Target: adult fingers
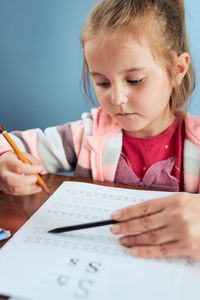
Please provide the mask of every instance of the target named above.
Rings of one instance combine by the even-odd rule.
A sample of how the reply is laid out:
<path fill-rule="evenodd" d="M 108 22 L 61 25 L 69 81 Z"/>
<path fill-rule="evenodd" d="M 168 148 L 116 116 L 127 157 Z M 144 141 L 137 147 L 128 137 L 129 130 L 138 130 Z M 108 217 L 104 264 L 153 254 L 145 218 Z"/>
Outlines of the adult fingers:
<path fill-rule="evenodd" d="M 169 197 L 163 197 L 161 198 L 151 199 L 138 204 L 123 208 L 119 210 L 118 210 L 112 214 L 111 213 L 111 218 L 115 220 L 123 221 L 124 220 L 128 220 L 146 215 L 153 214 L 160 211 L 164 210 L 166 202 L 167 202 Z"/>
<path fill-rule="evenodd" d="M 150 215 L 146 215 L 139 218 L 132 219 L 124 222 L 123 221 L 117 224 L 112 226 L 110 229 L 111 232 L 115 234 L 120 234 L 138 232 L 145 232 L 151 230 L 157 229 L 168 225 L 164 210 L 160 212 Z"/>
<path fill-rule="evenodd" d="M 177 242 L 172 242 L 170 243 L 162 244 L 150 246 L 135 246 L 130 248 L 129 253 L 130 255 L 139 257 L 148 258 L 163 258 L 168 257 L 185 256 L 185 255 L 184 251 L 180 251 L 179 243 Z"/>
<path fill-rule="evenodd" d="M 155 230 L 150 231 L 140 234 L 130 235 L 124 236 L 119 239 L 120 244 L 127 247 L 147 245 L 155 245 L 159 244 L 168 243 L 177 240 L 176 234 L 170 228 L 166 227 Z"/>

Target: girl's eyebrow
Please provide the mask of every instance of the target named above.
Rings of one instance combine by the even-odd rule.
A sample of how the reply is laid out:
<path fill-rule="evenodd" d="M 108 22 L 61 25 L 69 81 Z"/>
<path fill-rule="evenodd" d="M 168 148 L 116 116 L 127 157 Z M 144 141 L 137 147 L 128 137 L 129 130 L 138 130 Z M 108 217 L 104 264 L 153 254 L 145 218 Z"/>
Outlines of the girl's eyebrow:
<path fill-rule="evenodd" d="M 120 72 L 119 73 L 119 74 L 127 72 L 135 72 L 142 71 L 146 69 L 146 67 L 134 67 L 136 68 L 127 69 Z M 91 72 L 89 73 L 93 76 L 96 76 L 101 75 L 99 76 L 104 76 L 104 75 L 98 72 Z"/>
<path fill-rule="evenodd" d="M 121 73 L 126 72 L 135 72 L 142 71 L 146 69 L 146 67 L 136 67 L 134 68 L 128 69 L 121 72 Z"/>

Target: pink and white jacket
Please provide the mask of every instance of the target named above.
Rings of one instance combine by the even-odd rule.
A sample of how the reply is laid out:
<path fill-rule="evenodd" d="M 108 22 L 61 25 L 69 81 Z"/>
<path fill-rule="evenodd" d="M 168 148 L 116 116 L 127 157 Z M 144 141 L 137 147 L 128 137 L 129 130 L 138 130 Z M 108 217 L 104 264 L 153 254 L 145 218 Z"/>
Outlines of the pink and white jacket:
<path fill-rule="evenodd" d="M 122 144 L 122 129 L 116 122 L 99 108 L 91 109 L 91 113 L 82 113 L 82 120 L 65 124 L 60 126 L 46 128 L 44 132 L 39 129 L 35 129 L 23 131 L 17 131 L 9 133 L 18 146 L 23 152 L 29 152 L 40 160 L 44 167 L 44 172 L 55 173 L 59 171 L 64 171 L 68 172 L 75 171 L 74 175 L 78 177 L 89 178 L 96 180 L 114 182 L 115 176 L 121 152 Z M 180 112 L 184 119 L 186 136 L 184 144 L 184 191 L 195 193 L 200 193 L 200 117 L 191 115 L 184 112 Z M 2 135 L 0 138 L 0 155 L 8 151 L 13 151 Z"/>

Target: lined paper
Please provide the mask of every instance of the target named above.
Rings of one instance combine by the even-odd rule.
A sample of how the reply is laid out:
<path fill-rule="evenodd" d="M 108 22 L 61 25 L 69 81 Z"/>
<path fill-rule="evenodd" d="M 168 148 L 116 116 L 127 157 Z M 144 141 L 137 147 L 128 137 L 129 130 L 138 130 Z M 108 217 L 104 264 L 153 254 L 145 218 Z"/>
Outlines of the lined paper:
<path fill-rule="evenodd" d="M 199 299 L 200 262 L 185 258 L 179 259 L 172 258 L 164 259 L 148 259 L 136 258 L 129 256 L 127 248 L 121 246 L 118 242 L 118 237 L 111 234 L 108 226 L 99 227 L 58 234 L 49 234 L 48 230 L 58 227 L 109 219 L 111 213 L 117 209 L 153 198 L 165 196 L 173 193 L 164 192 L 142 191 L 96 185 L 77 182 L 64 182 L 46 202 L 5 245 L 0 252 L 0 294 L 8 295 L 19 298 L 38 300 L 64 300 L 77 299 L 100 300 L 104 299 L 113 300 L 154 299 L 170 300 Z"/>

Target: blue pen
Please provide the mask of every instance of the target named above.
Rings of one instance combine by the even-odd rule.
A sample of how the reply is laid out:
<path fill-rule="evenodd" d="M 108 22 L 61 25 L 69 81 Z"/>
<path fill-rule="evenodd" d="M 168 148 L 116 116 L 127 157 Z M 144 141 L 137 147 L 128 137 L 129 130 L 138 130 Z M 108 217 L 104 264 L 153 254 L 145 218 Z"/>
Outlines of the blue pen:
<path fill-rule="evenodd" d="M 0 241 L 4 240 L 10 237 L 11 236 L 11 232 L 7 230 L 5 230 L 1 228 L 0 229 Z"/>

